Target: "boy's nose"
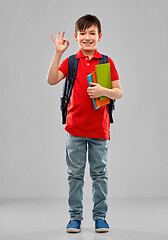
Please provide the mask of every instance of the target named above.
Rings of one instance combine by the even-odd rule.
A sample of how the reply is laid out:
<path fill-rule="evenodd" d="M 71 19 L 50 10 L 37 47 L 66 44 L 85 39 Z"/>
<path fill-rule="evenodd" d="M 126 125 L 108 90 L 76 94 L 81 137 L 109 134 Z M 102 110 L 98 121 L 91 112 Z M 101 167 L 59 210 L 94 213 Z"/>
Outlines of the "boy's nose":
<path fill-rule="evenodd" d="M 86 34 L 86 39 L 90 39 L 89 34 Z"/>

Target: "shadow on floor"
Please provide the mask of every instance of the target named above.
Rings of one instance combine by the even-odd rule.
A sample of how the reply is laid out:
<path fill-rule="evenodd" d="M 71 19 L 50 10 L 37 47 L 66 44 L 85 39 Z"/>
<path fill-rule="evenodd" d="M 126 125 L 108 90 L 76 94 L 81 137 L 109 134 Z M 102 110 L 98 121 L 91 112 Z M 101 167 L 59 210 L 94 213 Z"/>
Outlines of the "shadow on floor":
<path fill-rule="evenodd" d="M 93 228 L 82 228 L 82 232 L 75 234 L 66 233 L 66 229 L 60 229 L 50 230 L 35 232 L 27 232 L 18 234 L 4 235 L 0 235 L 0 239 L 3 240 L 166 240 L 168 239 L 168 235 L 165 234 L 165 235 L 157 233 L 150 233 L 146 232 L 134 231 L 119 229 L 110 229 L 110 232 L 106 233 L 95 233 Z"/>

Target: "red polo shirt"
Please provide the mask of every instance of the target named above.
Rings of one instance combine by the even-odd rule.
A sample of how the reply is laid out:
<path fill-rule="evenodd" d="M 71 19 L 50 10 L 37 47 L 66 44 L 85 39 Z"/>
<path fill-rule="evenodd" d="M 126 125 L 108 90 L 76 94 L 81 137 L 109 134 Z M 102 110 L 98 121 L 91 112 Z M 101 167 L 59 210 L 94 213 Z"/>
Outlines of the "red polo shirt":
<path fill-rule="evenodd" d="M 87 77 L 91 72 L 95 71 L 95 65 L 99 65 L 99 58 L 102 58 L 102 55 L 96 50 L 94 55 L 89 61 L 89 57 L 84 55 L 80 49 L 76 56 L 79 60 L 78 65 L 78 69 L 70 100 L 68 107 L 68 112 L 67 114 L 65 130 L 72 135 L 82 137 L 94 138 L 105 139 L 110 139 L 110 123 L 108 109 L 108 105 L 102 106 L 96 110 L 94 108 L 93 101 L 89 96 L 87 92 L 88 84 Z M 110 64 L 111 68 L 111 77 L 112 81 L 118 80 L 119 78 L 117 71 L 115 67 L 114 63 L 110 57 L 108 60 Z M 68 57 L 62 63 L 58 69 L 64 74 L 64 78 L 68 76 Z"/>

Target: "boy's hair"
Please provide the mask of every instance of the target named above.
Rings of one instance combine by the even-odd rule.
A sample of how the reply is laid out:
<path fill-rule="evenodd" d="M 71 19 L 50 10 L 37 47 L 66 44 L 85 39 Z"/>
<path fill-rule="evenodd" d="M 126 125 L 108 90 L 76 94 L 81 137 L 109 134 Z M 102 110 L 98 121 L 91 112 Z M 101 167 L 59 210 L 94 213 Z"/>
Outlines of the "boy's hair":
<path fill-rule="evenodd" d="M 77 34 L 78 31 L 83 31 L 89 28 L 94 25 L 95 26 L 97 26 L 98 30 L 98 34 L 102 33 L 101 32 L 101 24 L 99 20 L 96 16 L 88 14 L 86 15 L 85 15 L 81 17 L 76 21 L 75 28 L 75 33 Z"/>

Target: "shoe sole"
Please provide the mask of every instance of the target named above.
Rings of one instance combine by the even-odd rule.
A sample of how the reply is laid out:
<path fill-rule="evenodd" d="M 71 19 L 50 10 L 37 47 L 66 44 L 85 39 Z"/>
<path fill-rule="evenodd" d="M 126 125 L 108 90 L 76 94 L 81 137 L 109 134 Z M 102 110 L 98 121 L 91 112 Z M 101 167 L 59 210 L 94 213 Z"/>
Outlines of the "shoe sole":
<path fill-rule="evenodd" d="M 95 229 L 95 232 L 100 233 L 109 232 L 109 229 L 107 228 L 98 228 L 100 229 Z"/>
<path fill-rule="evenodd" d="M 69 228 L 66 230 L 68 233 L 78 233 L 82 230 L 81 229 Z"/>

